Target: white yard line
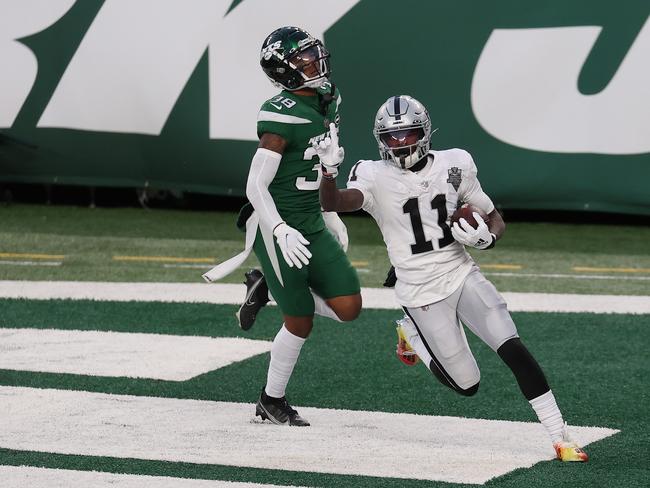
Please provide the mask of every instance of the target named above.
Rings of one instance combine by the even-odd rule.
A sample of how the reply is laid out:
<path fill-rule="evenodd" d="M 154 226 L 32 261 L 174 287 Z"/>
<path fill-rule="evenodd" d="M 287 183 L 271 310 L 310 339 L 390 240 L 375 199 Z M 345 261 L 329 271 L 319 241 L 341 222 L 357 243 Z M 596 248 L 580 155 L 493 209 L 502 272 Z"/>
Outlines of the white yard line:
<path fill-rule="evenodd" d="M 59 299 L 84 299 L 104 301 L 141 301 L 226 304 L 241 304 L 245 293 L 245 286 L 241 284 L 201 283 L 125 283 L 53 281 L 0 281 L 0 298 Z M 650 297 L 645 296 L 560 294 L 504 292 L 503 295 L 510 311 L 620 313 L 639 314 L 650 314 Z M 399 309 L 392 290 L 383 288 L 362 288 L 364 307 L 380 309 Z"/>
<path fill-rule="evenodd" d="M 156 334 L 70 330 L 36 329 L 27 328 L 23 329 L 0 328 L 0 369 L 42 372 L 77 374 L 96 376 L 146 378 L 173 381 L 185 381 L 202 374 L 269 351 L 272 342 L 242 338 L 221 338 Z"/>
<path fill-rule="evenodd" d="M 527 293 L 507 292 L 502 294 L 508 304 L 509 310 L 514 311 L 539 312 L 613 313 L 628 314 L 650 314 L 650 297 L 644 296 L 598 295 L 566 294 L 534 293 Z"/>
<path fill-rule="evenodd" d="M 522 278 L 552 278 L 590 280 L 588 279 L 603 280 L 634 281 L 646 281 L 650 280 L 650 276 L 625 276 L 595 275 L 562 274 L 527 273 L 494 272 L 483 272 L 484 275 L 489 276 L 519 277 Z"/>
<path fill-rule="evenodd" d="M 289 487 L 275 485 L 215 480 L 202 480 L 182 478 L 111 473 L 92 471 L 79 471 L 21 466 L 0 466 L 0 476 L 3 488 L 287 488 Z"/>
<path fill-rule="evenodd" d="M 61 266 L 63 262 L 59 261 L 27 261 L 5 260 L 0 260 L 0 265 L 6 265 L 29 266 Z"/>
<path fill-rule="evenodd" d="M 161 266 L 164 268 L 178 268 L 197 269 L 201 269 L 207 271 L 213 267 L 215 265 L 211 264 L 178 264 L 166 263 Z"/>
<path fill-rule="evenodd" d="M 554 452 L 543 426 L 535 423 L 393 413 L 297 407 L 301 414 L 312 422 L 311 427 L 294 428 L 251 422 L 255 406 L 251 404 L 104 394 L 88 392 L 1 386 L 0 448 L 81 455 L 237 466 L 270 469 L 481 484 L 519 468 L 530 467 L 541 461 L 553 459 Z M 599 427 L 570 427 L 571 433 L 582 446 L 616 434 L 616 430 Z"/>

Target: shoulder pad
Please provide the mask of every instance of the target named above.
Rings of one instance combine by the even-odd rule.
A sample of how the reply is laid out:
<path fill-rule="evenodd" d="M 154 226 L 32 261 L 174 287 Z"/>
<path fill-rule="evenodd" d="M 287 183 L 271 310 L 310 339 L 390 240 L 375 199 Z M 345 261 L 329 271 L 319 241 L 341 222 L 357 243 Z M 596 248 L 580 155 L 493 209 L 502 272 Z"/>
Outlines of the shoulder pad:
<path fill-rule="evenodd" d="M 349 180 L 352 181 L 357 181 L 359 178 L 365 180 L 373 180 L 375 173 L 378 168 L 381 161 L 365 160 L 360 160 L 351 168 Z"/>
<path fill-rule="evenodd" d="M 306 118 L 296 115 L 297 110 L 294 110 L 298 102 L 290 95 L 283 92 L 269 99 L 263 104 L 258 113 L 257 121 L 258 125 L 261 123 L 298 124 L 310 124 L 312 121 Z"/>
<path fill-rule="evenodd" d="M 448 167 L 459 167 L 462 169 L 472 169 L 475 165 L 470 153 L 465 150 L 457 148 L 454 148 L 441 151 L 431 151 L 435 154 L 436 153 L 442 157 L 442 159 Z"/>
<path fill-rule="evenodd" d="M 290 113 L 297 103 L 293 96 L 285 92 L 281 92 L 265 101 L 261 106 L 260 111 L 265 111 L 283 113 Z"/>

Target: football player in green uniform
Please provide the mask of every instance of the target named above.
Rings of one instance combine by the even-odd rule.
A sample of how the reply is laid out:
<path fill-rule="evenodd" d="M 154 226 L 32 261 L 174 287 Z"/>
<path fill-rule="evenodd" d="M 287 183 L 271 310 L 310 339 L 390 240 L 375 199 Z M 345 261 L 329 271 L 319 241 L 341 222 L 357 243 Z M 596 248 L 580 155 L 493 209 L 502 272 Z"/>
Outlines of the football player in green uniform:
<path fill-rule="evenodd" d="M 260 62 L 266 76 L 283 91 L 263 103 L 258 115 L 257 130 L 260 143 L 252 160 L 247 182 L 246 193 L 251 205 L 244 208 L 240 217 L 240 224 L 246 222 L 247 233 L 256 232 L 253 249 L 263 267 L 264 277 L 257 269 L 246 274 L 248 291 L 245 303 L 237 314 L 243 330 L 251 327 L 258 309 L 269 299 L 268 291 L 282 310 L 285 322 L 273 341 L 266 384 L 256 405 L 256 415 L 275 423 L 298 426 L 310 425 L 285 400 L 285 390 L 302 346 L 312 329 L 314 312 L 341 322 L 356 319 L 361 309 L 360 286 L 356 272 L 350 263 L 341 245 L 347 236 L 338 215 L 331 215 L 344 237 L 337 239 L 326 227 L 319 201 L 319 189 L 322 172 L 313 144 L 328 137 L 330 122 L 338 123 L 339 92 L 329 80 L 329 54 L 321 42 L 297 27 L 283 27 L 271 33 L 263 43 Z"/>

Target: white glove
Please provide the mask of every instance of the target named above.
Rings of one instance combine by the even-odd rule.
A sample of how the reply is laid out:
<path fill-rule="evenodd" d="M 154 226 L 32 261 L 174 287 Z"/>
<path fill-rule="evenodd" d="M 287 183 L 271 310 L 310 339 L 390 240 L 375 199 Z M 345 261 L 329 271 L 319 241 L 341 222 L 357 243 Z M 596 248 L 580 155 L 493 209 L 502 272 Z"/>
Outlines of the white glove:
<path fill-rule="evenodd" d="M 307 249 L 306 245 L 309 245 L 309 241 L 297 230 L 283 222 L 276 226 L 273 232 L 285 260 L 289 267 L 295 266 L 299 269 L 308 264 L 309 260 L 312 256 L 311 252 Z"/>
<path fill-rule="evenodd" d="M 349 240 L 346 226 L 336 212 L 322 212 L 323 217 L 327 227 L 337 241 L 340 245 L 344 252 L 347 252 Z"/>
<path fill-rule="evenodd" d="M 339 146 L 337 129 L 335 123 L 330 123 L 330 136 L 319 142 L 314 142 L 312 146 L 318 156 L 320 161 L 324 168 L 325 172 L 334 177 L 338 175 L 338 168 L 343 161 L 344 157 L 344 148 Z"/>
<path fill-rule="evenodd" d="M 478 225 L 475 230 L 464 218 L 459 219 L 459 221 L 453 224 L 451 231 L 455 240 L 464 245 L 473 247 L 482 250 L 491 247 L 496 240 L 496 236 L 490 232 L 488 227 L 478 213 L 474 212 L 472 214 Z"/>

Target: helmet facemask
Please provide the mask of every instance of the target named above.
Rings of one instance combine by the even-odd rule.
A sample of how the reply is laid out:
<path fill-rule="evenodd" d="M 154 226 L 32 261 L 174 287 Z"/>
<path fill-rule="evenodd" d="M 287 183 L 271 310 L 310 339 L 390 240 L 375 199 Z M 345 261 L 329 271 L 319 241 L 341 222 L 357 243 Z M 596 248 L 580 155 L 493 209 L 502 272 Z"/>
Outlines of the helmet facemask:
<path fill-rule="evenodd" d="M 292 56 L 287 61 L 288 65 L 299 73 L 303 80 L 303 85 L 301 88 L 319 88 L 327 78 L 330 72 L 329 59 L 329 53 L 319 41 L 309 47 L 298 52 Z"/>
<path fill-rule="evenodd" d="M 425 131 L 423 126 L 412 126 L 404 129 L 399 128 L 391 131 L 379 132 L 378 138 L 382 159 L 393 161 L 396 165 L 402 169 L 407 169 L 414 165 L 426 155 L 429 149 L 429 138 L 425 136 Z"/>

